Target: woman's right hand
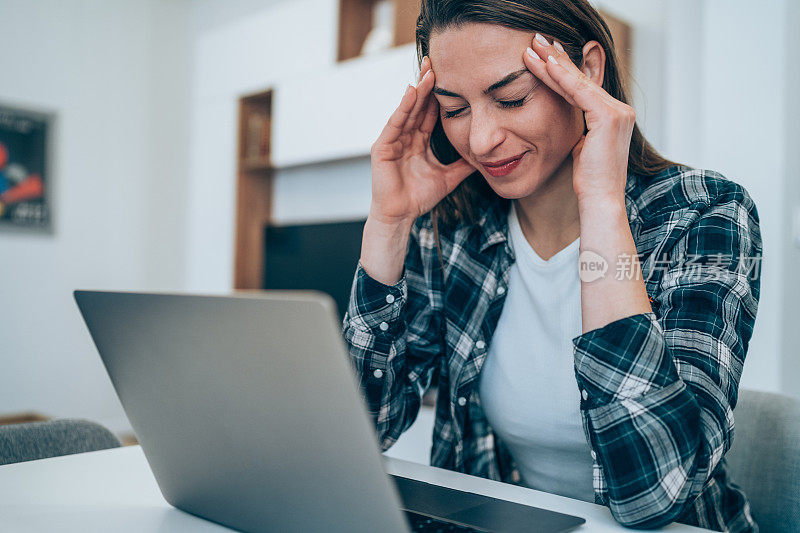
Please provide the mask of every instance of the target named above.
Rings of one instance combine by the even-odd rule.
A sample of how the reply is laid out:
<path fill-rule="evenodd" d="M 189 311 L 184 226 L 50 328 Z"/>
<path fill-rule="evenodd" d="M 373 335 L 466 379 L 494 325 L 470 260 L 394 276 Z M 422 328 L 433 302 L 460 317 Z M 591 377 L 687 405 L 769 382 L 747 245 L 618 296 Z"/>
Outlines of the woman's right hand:
<path fill-rule="evenodd" d="M 397 109 L 393 113 L 371 149 L 372 197 L 370 216 L 383 223 L 390 225 L 408 225 L 421 215 L 429 211 L 475 170 L 462 158 L 451 164 L 445 165 L 439 162 L 429 144 L 430 138 L 438 117 L 439 109 L 438 103 L 432 92 L 434 84 L 434 73 L 431 68 L 430 59 L 426 56 L 423 60 L 417 87 L 408 86 Z"/>

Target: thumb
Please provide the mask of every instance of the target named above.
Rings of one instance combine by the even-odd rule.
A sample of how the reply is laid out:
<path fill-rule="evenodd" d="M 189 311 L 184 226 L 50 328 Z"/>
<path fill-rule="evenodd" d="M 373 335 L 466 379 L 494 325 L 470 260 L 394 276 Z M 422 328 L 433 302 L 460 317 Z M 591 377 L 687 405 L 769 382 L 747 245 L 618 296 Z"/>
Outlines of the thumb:
<path fill-rule="evenodd" d="M 445 182 L 447 187 L 448 193 L 453 191 L 459 184 L 476 170 L 473 166 L 471 166 L 465 159 L 462 158 L 446 166 L 444 172 Z"/>
<path fill-rule="evenodd" d="M 586 139 L 586 135 L 582 135 L 579 141 L 577 142 L 572 151 L 572 155 L 573 159 L 577 158 L 579 157 L 584 145 Z"/>

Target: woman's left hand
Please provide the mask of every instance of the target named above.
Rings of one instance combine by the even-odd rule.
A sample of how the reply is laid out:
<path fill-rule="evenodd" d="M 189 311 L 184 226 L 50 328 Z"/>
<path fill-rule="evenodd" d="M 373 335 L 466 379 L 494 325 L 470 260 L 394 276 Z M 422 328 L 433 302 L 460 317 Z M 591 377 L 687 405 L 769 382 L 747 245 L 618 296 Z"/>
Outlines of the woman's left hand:
<path fill-rule="evenodd" d="M 583 135 L 572 150 L 573 162 L 573 187 L 580 202 L 597 198 L 601 200 L 622 200 L 624 196 L 631 136 L 635 123 L 635 113 L 632 107 L 614 98 L 573 63 L 561 45 L 556 43 L 551 44 L 538 33 L 528 50 L 523 54 L 526 67 L 536 76 L 573 106 L 580 108 L 584 113 L 587 133 Z"/>

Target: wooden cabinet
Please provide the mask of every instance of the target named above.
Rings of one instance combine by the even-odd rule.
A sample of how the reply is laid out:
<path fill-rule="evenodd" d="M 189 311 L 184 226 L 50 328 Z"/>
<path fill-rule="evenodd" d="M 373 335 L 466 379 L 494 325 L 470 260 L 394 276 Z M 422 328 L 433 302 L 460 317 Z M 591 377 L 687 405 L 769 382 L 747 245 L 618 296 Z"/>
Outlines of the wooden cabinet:
<path fill-rule="evenodd" d="M 234 289 L 257 289 L 262 287 L 263 281 L 264 248 L 263 241 L 264 229 L 270 220 L 271 214 L 273 170 L 271 165 L 272 91 L 266 91 L 244 97 L 239 100 L 237 167 L 236 222 L 234 280 Z"/>
<path fill-rule="evenodd" d="M 389 40 L 392 46 L 398 46 L 415 42 L 416 21 L 420 11 L 421 0 L 340 0 L 339 7 L 338 60 L 342 61 L 360 56 L 365 42 L 373 29 L 378 9 L 383 5 L 390 7 L 390 17 L 388 30 L 391 34 Z"/>

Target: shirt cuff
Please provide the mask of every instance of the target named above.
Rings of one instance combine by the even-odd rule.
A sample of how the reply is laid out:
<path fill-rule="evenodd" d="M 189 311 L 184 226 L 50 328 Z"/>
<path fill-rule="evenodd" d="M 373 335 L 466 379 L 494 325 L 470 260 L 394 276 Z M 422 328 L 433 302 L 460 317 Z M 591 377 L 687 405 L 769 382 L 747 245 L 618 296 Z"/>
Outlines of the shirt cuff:
<path fill-rule="evenodd" d="M 394 285 L 387 285 L 371 277 L 365 270 L 359 259 L 353 282 L 347 311 L 351 324 L 365 331 L 379 335 L 397 335 L 403 327 L 401 317 L 407 295 L 407 287 L 405 273 Z"/>
<path fill-rule="evenodd" d="M 635 398 L 675 382 L 679 377 L 667 347 L 663 330 L 652 311 L 623 318 L 573 338 L 576 378 L 581 391 L 581 409 L 592 409 L 614 401 Z"/>

